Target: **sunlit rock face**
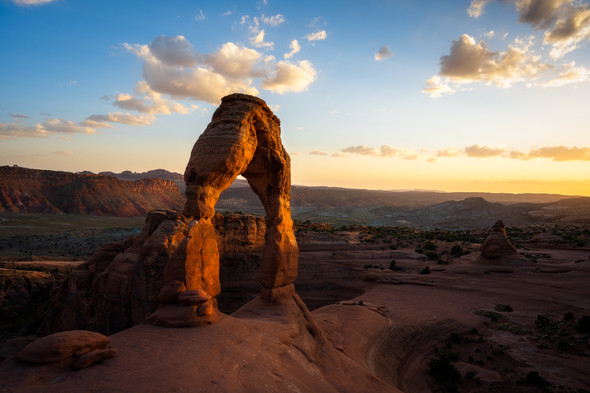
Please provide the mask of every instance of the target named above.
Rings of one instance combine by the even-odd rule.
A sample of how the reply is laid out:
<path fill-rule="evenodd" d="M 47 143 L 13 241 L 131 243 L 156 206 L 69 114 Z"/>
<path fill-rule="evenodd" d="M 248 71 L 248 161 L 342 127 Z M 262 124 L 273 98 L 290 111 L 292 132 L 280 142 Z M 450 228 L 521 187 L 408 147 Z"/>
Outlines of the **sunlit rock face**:
<path fill-rule="evenodd" d="M 279 301 L 293 296 L 294 288 L 292 284 L 297 277 L 298 258 L 299 254 L 292 223 L 290 201 L 290 159 L 281 142 L 280 135 L 280 122 L 262 99 L 244 94 L 233 94 L 223 98 L 210 123 L 194 145 L 184 176 L 187 200 L 184 209 L 184 215 L 193 219 L 188 225 L 187 234 L 168 261 L 164 274 L 164 281 L 158 310 L 149 318 L 148 322 L 165 326 L 196 326 L 216 321 L 220 317 L 215 297 L 220 293 L 219 274 L 219 253 L 217 247 L 216 234 L 212 222 L 215 212 L 215 205 L 222 191 L 229 187 L 239 174 L 244 176 L 263 204 L 266 214 L 265 246 L 258 278 L 262 286 L 261 297 L 268 301 Z M 201 303 L 179 305 L 179 299 L 189 291 L 202 291 Z"/>
<path fill-rule="evenodd" d="M 505 229 L 504 222 L 500 220 L 495 223 L 481 248 L 481 256 L 490 260 L 498 260 L 504 257 L 511 257 L 517 255 L 517 249 L 509 242 Z"/>

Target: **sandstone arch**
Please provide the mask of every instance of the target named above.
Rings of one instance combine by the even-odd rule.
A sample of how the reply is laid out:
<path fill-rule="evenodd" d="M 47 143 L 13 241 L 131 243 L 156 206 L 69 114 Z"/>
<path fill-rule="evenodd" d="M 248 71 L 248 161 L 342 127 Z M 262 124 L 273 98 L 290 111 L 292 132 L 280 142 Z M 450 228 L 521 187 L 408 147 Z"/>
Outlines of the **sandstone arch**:
<path fill-rule="evenodd" d="M 297 277 L 298 257 L 299 253 L 293 229 L 290 202 L 290 159 L 281 142 L 280 135 L 280 120 L 273 114 L 264 101 L 256 97 L 243 94 L 232 94 L 223 98 L 210 123 L 194 145 L 184 176 L 186 185 L 186 202 L 183 213 L 194 218 L 188 229 L 186 237 L 167 263 L 164 273 L 164 285 L 158 299 L 161 304 L 174 305 L 178 303 L 185 306 L 182 310 L 168 307 L 166 312 L 161 306 L 150 319 L 153 323 L 174 326 L 195 325 L 215 320 L 218 313 L 215 297 L 220 293 L 219 274 L 219 257 L 215 240 L 215 233 L 211 220 L 215 212 L 214 207 L 222 191 L 229 187 L 238 175 L 243 175 L 262 202 L 266 213 L 266 225 L 265 246 L 258 278 L 262 286 L 261 296 L 264 300 L 273 301 L 292 296 L 294 292 L 293 282 Z M 192 306 L 194 312 L 187 310 L 186 306 Z M 175 316 L 170 315 L 171 310 Z"/>

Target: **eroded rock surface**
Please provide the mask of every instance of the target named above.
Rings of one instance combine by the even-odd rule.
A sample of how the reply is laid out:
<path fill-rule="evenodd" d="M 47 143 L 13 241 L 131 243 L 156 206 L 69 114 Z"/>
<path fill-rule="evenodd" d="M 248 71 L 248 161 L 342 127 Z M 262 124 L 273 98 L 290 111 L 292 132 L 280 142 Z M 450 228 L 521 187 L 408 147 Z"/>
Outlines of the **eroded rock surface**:
<path fill-rule="evenodd" d="M 186 232 L 192 219 L 177 211 L 157 210 L 148 214 L 142 231 L 138 236 L 119 242 L 104 245 L 87 262 L 71 272 L 69 276 L 53 297 L 48 322 L 48 332 L 78 329 L 94 330 L 109 335 L 143 322 L 156 308 L 159 303 L 175 303 L 180 292 L 188 290 L 183 280 L 169 282 L 167 291 L 163 291 L 164 271 L 168 261 L 186 237 Z M 221 283 L 227 285 L 225 301 L 232 302 L 244 295 L 237 289 L 243 285 L 243 275 L 252 271 L 252 266 L 245 269 L 246 265 L 259 265 L 264 240 L 265 224 L 261 217 L 234 215 L 216 215 L 212 221 L 218 234 L 217 241 L 222 266 Z"/>
<path fill-rule="evenodd" d="M 105 348 L 111 341 L 107 337 L 99 333 L 81 330 L 61 332 L 46 336 L 35 341 L 29 344 L 15 356 L 19 359 L 26 362 L 35 363 L 51 363 L 67 359 L 74 356 L 81 356 L 92 351 Z"/>
<path fill-rule="evenodd" d="M 186 237 L 169 260 L 165 271 L 163 292 L 170 293 L 169 283 L 183 281 L 188 290 L 200 290 L 211 297 L 201 305 L 184 305 L 185 309 L 178 307 L 178 301 L 160 304 L 159 308 L 146 322 L 166 326 L 186 318 L 188 308 L 193 308 L 195 321 L 188 321 L 186 326 L 199 326 L 201 321 L 210 322 L 216 320 L 218 314 L 216 296 L 220 293 L 219 274 L 219 259 L 215 232 L 212 222 L 215 212 L 215 205 L 222 191 L 229 187 L 238 175 L 243 175 L 262 202 L 266 213 L 266 229 L 265 244 L 258 279 L 262 286 L 261 297 L 267 301 L 278 301 L 291 298 L 295 293 L 293 283 L 297 276 L 298 258 L 299 254 L 291 217 L 290 196 L 290 159 L 280 140 L 280 122 L 262 99 L 242 94 L 233 94 L 223 98 L 210 123 L 194 145 L 184 176 L 186 185 L 186 202 L 183 214 L 194 218 L 189 225 Z M 160 299 L 169 298 L 161 295 Z"/>

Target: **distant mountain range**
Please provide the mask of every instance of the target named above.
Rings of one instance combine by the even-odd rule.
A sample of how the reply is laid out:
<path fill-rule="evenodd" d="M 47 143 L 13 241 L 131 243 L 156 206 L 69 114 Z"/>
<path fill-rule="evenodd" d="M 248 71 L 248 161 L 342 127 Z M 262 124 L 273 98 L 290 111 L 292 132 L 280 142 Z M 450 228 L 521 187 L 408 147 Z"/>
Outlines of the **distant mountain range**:
<path fill-rule="evenodd" d="M 431 191 L 394 191 L 351 189 L 331 187 L 310 187 L 293 185 L 291 191 L 291 199 L 294 218 L 300 220 L 322 221 L 338 225 L 356 224 L 396 226 L 405 225 L 425 229 L 473 229 L 491 226 L 497 219 L 502 219 L 510 226 L 552 222 L 569 223 L 590 223 L 590 198 L 547 194 L 472 193 L 468 192 L 450 193 Z M 0 211 L 85 214 L 126 216 L 143 215 L 153 208 L 182 208 L 184 201 L 184 182 L 181 174 L 160 169 L 139 173 L 125 171 L 120 173 L 102 172 L 97 175 L 87 172 L 77 173 L 47 171 L 5 166 L 0 168 Z M 216 211 L 235 211 L 263 215 L 264 211 L 262 205 L 245 180 L 239 178 L 222 194 L 216 206 Z"/>

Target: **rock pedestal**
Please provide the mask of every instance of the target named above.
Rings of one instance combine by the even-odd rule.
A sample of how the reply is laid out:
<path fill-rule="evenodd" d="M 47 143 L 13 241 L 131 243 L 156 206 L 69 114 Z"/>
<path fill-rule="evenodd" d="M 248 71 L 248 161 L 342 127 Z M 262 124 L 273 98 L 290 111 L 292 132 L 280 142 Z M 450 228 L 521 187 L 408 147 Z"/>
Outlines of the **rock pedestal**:
<path fill-rule="evenodd" d="M 496 260 L 506 257 L 516 256 L 517 252 L 516 248 L 511 244 L 507 237 L 503 220 L 500 220 L 495 223 L 481 248 L 481 256 L 487 259 Z"/>
<path fill-rule="evenodd" d="M 194 145 L 184 176 L 187 200 L 184 209 L 184 214 L 194 218 L 187 230 L 187 235 L 167 263 L 164 274 L 164 284 L 158 298 L 160 305 L 157 311 L 149 318 L 147 322 L 165 326 L 196 326 L 214 321 L 220 316 L 215 297 L 220 293 L 219 274 L 219 255 L 213 226 L 211 221 L 215 213 L 214 207 L 221 193 L 240 175 L 245 177 L 265 208 L 267 228 L 261 268 L 259 272 L 259 281 L 262 286 L 261 297 L 265 301 L 278 302 L 295 295 L 293 283 L 297 276 L 298 249 L 293 229 L 290 204 L 290 159 L 281 142 L 280 135 L 280 122 L 262 99 L 244 94 L 233 94 L 223 98 L 210 123 Z"/>

